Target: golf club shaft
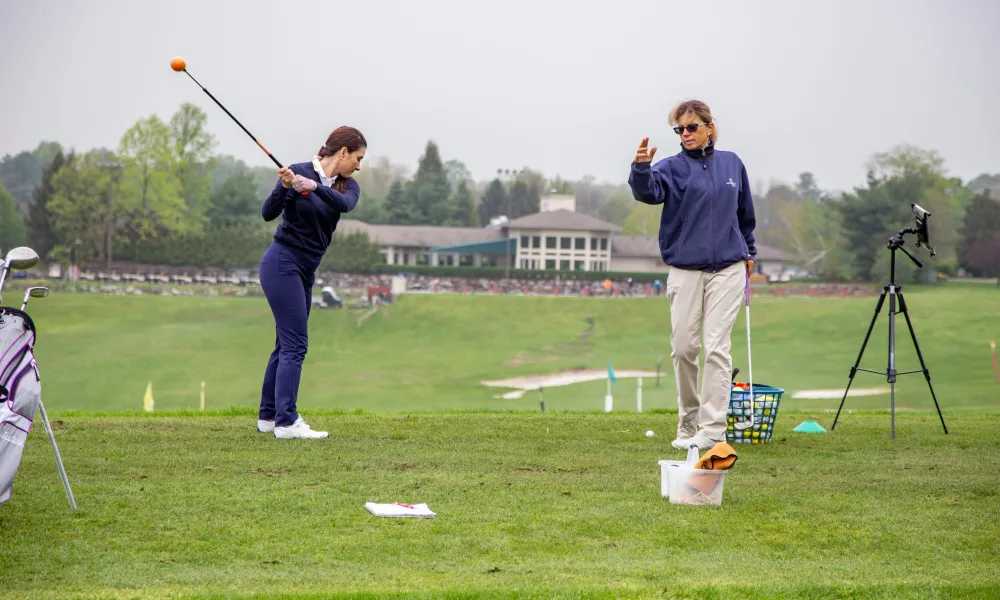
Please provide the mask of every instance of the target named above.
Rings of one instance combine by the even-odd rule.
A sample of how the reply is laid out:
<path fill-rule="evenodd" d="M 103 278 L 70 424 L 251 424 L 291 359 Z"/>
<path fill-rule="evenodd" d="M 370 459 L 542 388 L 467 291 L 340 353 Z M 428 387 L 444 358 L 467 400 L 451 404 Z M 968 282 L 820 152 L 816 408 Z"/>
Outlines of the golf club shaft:
<path fill-rule="evenodd" d="M 283 165 L 273 156 L 269 150 L 265 147 L 252 135 L 250 131 L 245 128 L 235 116 L 231 113 L 203 86 L 188 72 L 185 67 L 184 72 L 230 117 L 269 157 L 279 168 L 283 168 Z"/>
<path fill-rule="evenodd" d="M 9 267 L 5 265 L 2 267 L 0 267 L 0 301 L 2 301 L 2 292 L 4 283 L 6 278 L 9 271 Z"/>
<path fill-rule="evenodd" d="M 39 408 L 42 416 L 45 429 L 51 443 L 56 460 L 59 474 L 65 489 L 68 501 L 72 510 L 76 510 L 77 507 L 63 463 L 54 436 L 47 414 L 44 407 L 43 403 L 39 400 Z"/>

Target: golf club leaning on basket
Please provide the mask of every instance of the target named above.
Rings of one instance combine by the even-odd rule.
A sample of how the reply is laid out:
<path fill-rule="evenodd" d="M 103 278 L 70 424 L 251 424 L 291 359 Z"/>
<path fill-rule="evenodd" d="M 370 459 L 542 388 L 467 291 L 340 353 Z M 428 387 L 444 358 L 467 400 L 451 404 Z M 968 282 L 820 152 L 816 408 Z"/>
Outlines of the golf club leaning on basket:
<path fill-rule="evenodd" d="M 750 403 L 750 417 L 749 421 L 741 421 L 734 423 L 734 429 L 744 430 L 754 427 L 754 422 L 755 408 L 753 388 L 752 363 L 750 337 L 750 277 L 749 265 L 747 265 L 746 272 L 745 288 L 744 292 L 745 300 L 746 327 L 748 360 L 749 393 Z"/>
<path fill-rule="evenodd" d="M 24 330 L 16 338 L 20 350 L 14 353 L 10 363 L 12 367 L 6 377 L 3 372 L 8 370 L 0 366 L 0 380 L 4 395 L 9 403 L 9 410 L 5 407 L 4 420 L 0 421 L 0 427 L 9 421 L 11 426 L 24 432 L 24 439 L 18 440 L 16 435 L 9 439 L 5 432 L 4 443 L 15 444 L 9 447 L 18 450 L 12 455 L 0 451 L 0 473 L 4 474 L 4 490 L 0 490 L 8 496 L 20 462 L 21 451 L 17 446 L 22 447 L 35 412 L 29 407 L 17 407 L 19 378 L 13 374 L 23 364 L 19 377 L 24 377 L 32 373 L 38 378 L 37 407 L 41 414 L 45 430 L 52 447 L 59 472 L 71 509 L 76 510 L 76 504 L 54 435 L 41 396 L 37 366 L 33 354 L 35 337 L 34 324 L 25 311 L 30 298 L 43 298 L 48 296 L 49 288 L 39 286 L 26 289 L 20 309 L 0 307 L 0 320 L 13 318 L 15 323 L 24 323 Z M 39 255 L 29 247 L 18 247 L 10 250 L 5 258 L 0 258 L 0 303 L 2 299 L 3 286 L 11 270 L 28 270 L 39 262 Z M 3 381 L 4 376 L 13 381 Z"/>

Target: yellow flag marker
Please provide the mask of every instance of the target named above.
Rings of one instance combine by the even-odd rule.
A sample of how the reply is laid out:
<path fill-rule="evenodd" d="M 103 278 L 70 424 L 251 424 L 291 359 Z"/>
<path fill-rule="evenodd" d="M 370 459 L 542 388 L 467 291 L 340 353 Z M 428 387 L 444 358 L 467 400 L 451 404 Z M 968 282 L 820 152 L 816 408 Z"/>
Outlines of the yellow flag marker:
<path fill-rule="evenodd" d="M 149 412 L 153 412 L 154 408 L 154 402 L 152 390 L 152 383 L 151 380 L 148 384 L 144 397 L 144 407 L 145 411 Z"/>
<path fill-rule="evenodd" d="M 200 406 L 200 410 L 203 411 L 205 410 L 205 382 L 202 380 L 201 385 Z"/>

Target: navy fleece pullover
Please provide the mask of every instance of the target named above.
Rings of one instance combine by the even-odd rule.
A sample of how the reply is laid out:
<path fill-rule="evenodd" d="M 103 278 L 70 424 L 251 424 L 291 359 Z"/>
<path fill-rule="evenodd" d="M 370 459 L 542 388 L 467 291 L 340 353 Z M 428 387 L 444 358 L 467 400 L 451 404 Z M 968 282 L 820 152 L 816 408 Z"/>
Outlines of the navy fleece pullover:
<path fill-rule="evenodd" d="M 745 166 L 735 153 L 717 150 L 711 144 L 708 148 L 691 151 L 684 150 L 653 165 L 649 162 L 632 164 L 629 182 L 634 198 L 647 204 L 663 204 L 659 232 L 659 246 L 664 264 L 681 269 L 715 272 L 756 255 L 754 238 L 755 218 L 753 202 Z"/>
<path fill-rule="evenodd" d="M 295 173 L 304 176 L 317 182 L 317 188 L 305 196 L 291 188 L 285 189 L 279 179 L 271 193 L 264 202 L 261 213 L 265 221 L 269 222 L 281 215 L 283 219 L 272 238 L 280 243 L 315 256 L 322 256 L 329 246 L 342 213 L 350 212 L 357 204 L 360 194 L 360 186 L 354 178 L 349 179 L 345 193 L 340 193 L 323 184 L 310 161 L 287 166 Z"/>

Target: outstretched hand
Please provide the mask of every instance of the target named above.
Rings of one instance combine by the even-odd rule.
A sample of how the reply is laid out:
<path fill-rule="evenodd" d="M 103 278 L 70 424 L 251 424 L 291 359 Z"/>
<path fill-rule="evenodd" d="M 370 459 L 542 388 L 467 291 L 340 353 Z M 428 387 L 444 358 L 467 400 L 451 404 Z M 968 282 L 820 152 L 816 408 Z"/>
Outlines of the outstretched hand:
<path fill-rule="evenodd" d="M 651 162 L 657 149 L 655 146 L 651 149 L 648 148 L 649 137 L 645 137 L 640 144 L 635 157 L 635 162 L 640 163 Z"/>

